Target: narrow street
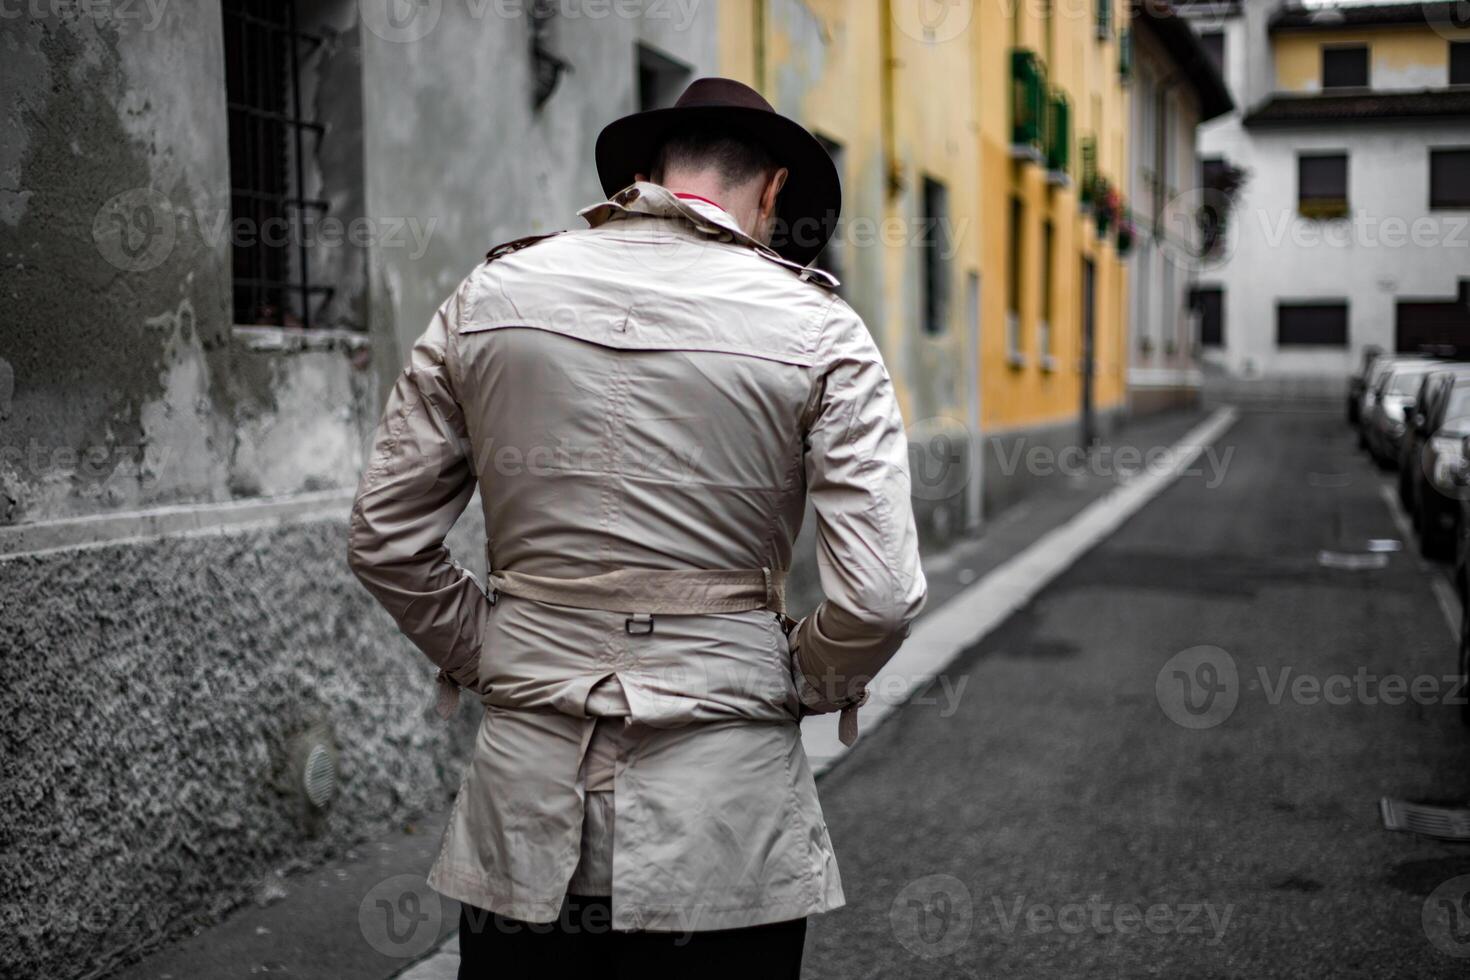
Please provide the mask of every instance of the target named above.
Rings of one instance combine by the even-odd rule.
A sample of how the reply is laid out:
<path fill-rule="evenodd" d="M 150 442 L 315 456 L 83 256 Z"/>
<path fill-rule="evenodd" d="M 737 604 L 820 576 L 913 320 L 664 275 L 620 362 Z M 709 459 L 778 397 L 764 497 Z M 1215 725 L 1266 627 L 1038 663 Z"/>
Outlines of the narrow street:
<path fill-rule="evenodd" d="M 1470 734 L 1458 721 L 1455 645 L 1447 615 L 1431 584 L 1446 572 L 1421 563 L 1410 539 L 1396 552 L 1371 551 L 1369 542 L 1403 538 L 1384 493 L 1393 478 L 1372 468 L 1337 413 L 1246 411 L 1217 448 L 1233 451 L 1222 485 L 1186 475 L 950 668 L 947 679 L 960 696 L 904 708 L 822 780 L 822 797 L 843 872 L 850 907 L 812 921 L 804 974 L 810 978 L 927 977 L 1464 977 L 1470 937 L 1425 921 L 1426 901 L 1440 885 L 1470 873 L 1470 849 L 1384 831 L 1378 807 L 1381 796 L 1450 803 L 1470 801 Z M 1387 555 L 1382 567 L 1345 568 L 1324 566 L 1321 555 Z M 1436 895 L 1449 901 L 1463 906 L 1463 881 Z"/>

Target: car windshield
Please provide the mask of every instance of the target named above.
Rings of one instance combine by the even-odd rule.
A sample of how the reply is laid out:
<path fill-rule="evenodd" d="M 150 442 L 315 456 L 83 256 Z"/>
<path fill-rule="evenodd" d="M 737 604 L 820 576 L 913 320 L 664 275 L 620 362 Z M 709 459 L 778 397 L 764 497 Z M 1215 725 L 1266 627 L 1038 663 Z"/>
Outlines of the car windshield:
<path fill-rule="evenodd" d="M 1448 421 L 1464 420 L 1470 414 L 1470 384 L 1458 384 L 1452 390 L 1445 411 L 1444 418 Z"/>
<path fill-rule="evenodd" d="M 1388 393 L 1394 395 L 1411 395 L 1417 391 L 1423 375 L 1423 371 L 1399 371 L 1393 375 L 1387 389 Z"/>
<path fill-rule="evenodd" d="M 1377 390 L 1381 389 L 1387 381 L 1395 366 L 1394 362 L 1384 359 L 1375 362 L 1370 378 L 1369 385 L 1370 389 Z"/>

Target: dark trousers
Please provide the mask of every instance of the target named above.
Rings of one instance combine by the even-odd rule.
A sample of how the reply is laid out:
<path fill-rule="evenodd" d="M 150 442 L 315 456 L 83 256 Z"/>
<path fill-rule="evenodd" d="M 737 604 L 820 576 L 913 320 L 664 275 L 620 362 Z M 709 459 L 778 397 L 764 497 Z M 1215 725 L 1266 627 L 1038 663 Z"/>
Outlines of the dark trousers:
<path fill-rule="evenodd" d="M 568 896 L 557 923 L 532 924 L 501 916 L 467 905 L 461 905 L 459 980 L 633 980 L 682 980 L 693 977 L 705 980 L 799 980 L 806 927 L 806 918 L 744 928 L 696 932 L 613 932 L 609 898 Z"/>

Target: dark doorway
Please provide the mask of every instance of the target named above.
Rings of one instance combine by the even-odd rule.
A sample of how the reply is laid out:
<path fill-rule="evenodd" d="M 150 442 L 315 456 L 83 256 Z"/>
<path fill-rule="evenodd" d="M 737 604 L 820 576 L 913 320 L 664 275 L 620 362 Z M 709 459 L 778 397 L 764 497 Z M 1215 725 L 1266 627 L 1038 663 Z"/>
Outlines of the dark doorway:
<path fill-rule="evenodd" d="M 1200 343 L 1202 347 L 1219 348 L 1224 347 L 1224 318 L 1223 314 L 1224 300 L 1223 288 L 1217 287 L 1197 287 L 1194 292 L 1194 305 L 1199 314 L 1200 322 Z"/>

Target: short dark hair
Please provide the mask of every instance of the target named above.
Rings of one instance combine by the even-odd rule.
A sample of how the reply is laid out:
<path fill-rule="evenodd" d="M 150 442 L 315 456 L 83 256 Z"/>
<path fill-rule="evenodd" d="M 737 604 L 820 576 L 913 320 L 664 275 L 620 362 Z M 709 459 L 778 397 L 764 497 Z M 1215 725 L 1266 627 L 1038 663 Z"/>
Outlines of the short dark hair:
<path fill-rule="evenodd" d="M 649 179 L 660 184 L 670 170 L 715 168 L 727 186 L 738 185 L 777 169 L 778 165 L 771 153 L 760 143 L 739 130 L 717 127 L 705 121 L 679 126 L 664 137 L 655 151 Z"/>

